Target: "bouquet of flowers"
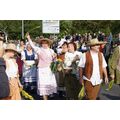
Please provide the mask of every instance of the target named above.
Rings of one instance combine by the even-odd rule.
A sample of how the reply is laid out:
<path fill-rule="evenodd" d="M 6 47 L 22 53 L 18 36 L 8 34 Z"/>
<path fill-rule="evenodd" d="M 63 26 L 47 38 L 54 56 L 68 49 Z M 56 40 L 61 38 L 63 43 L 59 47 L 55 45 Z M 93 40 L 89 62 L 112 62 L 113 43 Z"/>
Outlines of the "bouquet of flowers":
<path fill-rule="evenodd" d="M 24 90 L 21 88 L 20 89 L 20 90 L 22 97 L 26 98 L 25 99 L 33 100 L 35 99 Z"/>
<path fill-rule="evenodd" d="M 63 61 L 60 59 L 56 59 L 58 60 L 53 61 L 50 66 L 52 72 L 54 73 L 58 71 L 63 71 Z"/>

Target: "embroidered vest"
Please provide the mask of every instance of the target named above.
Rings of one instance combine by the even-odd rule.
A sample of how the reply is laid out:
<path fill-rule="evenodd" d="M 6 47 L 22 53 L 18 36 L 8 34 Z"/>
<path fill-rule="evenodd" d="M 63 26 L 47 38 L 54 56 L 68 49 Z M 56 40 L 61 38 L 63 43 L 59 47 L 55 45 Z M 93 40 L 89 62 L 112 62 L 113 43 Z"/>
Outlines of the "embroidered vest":
<path fill-rule="evenodd" d="M 88 78 L 89 80 L 91 78 L 93 71 L 93 62 L 92 57 L 90 51 L 86 52 L 86 61 L 84 71 L 84 76 Z M 103 65 L 102 55 L 99 51 L 98 55 L 99 65 L 100 76 L 101 80 L 103 76 L 102 63 Z"/>

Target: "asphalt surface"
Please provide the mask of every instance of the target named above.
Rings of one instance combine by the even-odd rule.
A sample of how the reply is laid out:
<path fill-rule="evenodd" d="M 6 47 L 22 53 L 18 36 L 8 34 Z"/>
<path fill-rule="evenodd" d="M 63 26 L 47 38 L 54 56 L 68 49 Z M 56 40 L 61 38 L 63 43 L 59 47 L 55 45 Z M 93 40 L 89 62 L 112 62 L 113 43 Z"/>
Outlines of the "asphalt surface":
<path fill-rule="evenodd" d="M 105 90 L 107 89 L 107 85 L 101 87 L 99 95 L 97 99 L 100 100 L 120 100 L 120 86 L 118 85 L 116 85 L 114 84 L 112 89 L 109 91 Z M 60 93 L 62 92 L 58 92 L 58 93 L 51 96 L 49 96 L 49 100 L 66 100 L 65 94 L 65 90 L 64 92 Z M 42 96 L 41 98 L 39 95 L 37 95 L 36 91 L 29 92 L 27 91 L 29 94 L 33 96 L 34 100 L 42 100 Z M 23 99 L 24 101 L 24 98 Z"/>
<path fill-rule="evenodd" d="M 100 100 L 120 100 L 120 86 L 119 85 L 115 85 L 115 83 L 110 91 L 105 90 L 107 87 L 108 86 L 102 87 L 101 88 L 99 95 Z"/>

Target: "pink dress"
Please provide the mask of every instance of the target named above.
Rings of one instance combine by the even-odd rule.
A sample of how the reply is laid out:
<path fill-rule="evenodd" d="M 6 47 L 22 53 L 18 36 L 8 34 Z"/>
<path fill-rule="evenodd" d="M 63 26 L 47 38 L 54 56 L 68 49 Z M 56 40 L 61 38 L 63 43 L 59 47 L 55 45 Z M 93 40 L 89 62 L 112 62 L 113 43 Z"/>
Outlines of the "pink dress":
<path fill-rule="evenodd" d="M 51 71 L 50 66 L 50 65 L 52 61 L 52 56 L 54 53 L 54 51 L 53 50 L 49 48 L 47 49 L 35 47 L 32 42 L 31 40 L 30 43 L 33 48 L 38 55 L 39 62 L 38 65 L 38 75 L 37 86 L 37 90 L 38 94 L 42 96 L 45 95 L 49 95 L 57 92 L 57 85 L 54 73 Z"/>

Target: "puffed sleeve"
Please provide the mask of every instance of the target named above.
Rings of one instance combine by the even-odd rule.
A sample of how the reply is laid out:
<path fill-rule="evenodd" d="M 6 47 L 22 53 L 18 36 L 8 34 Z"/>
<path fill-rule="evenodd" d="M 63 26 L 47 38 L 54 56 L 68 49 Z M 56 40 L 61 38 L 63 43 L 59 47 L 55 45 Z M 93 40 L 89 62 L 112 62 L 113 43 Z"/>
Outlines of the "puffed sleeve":
<path fill-rule="evenodd" d="M 35 44 L 31 41 L 33 40 L 29 40 L 29 42 L 31 46 L 37 54 L 38 53 L 40 52 L 40 48 L 34 45 Z"/>

